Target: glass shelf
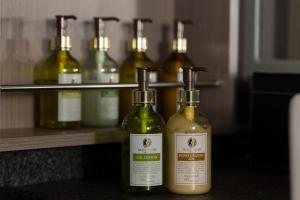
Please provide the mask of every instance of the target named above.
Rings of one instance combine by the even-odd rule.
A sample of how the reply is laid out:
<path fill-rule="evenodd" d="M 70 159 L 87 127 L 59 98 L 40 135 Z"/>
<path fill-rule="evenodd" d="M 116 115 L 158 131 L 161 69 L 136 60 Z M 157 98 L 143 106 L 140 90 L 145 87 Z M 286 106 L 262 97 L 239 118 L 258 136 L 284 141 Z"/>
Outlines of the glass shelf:
<path fill-rule="evenodd" d="M 68 84 L 50 85 L 1 85 L 0 87 L 0 91 L 2 92 L 29 91 L 50 90 L 68 90 L 81 89 L 79 90 L 85 89 L 83 90 L 90 89 L 112 89 L 133 88 L 137 88 L 139 84 L 135 83 L 131 84 L 124 83 L 120 83 L 118 84 L 80 84 L 76 85 L 72 84 L 72 85 Z M 157 83 L 150 83 L 149 85 L 150 87 L 159 88 L 172 88 L 183 87 L 183 83 L 173 82 L 175 83 L 167 83 L 159 82 Z M 210 80 L 208 81 L 201 81 L 196 83 L 196 86 L 201 87 L 217 87 L 221 86 L 223 82 L 220 80 Z"/>

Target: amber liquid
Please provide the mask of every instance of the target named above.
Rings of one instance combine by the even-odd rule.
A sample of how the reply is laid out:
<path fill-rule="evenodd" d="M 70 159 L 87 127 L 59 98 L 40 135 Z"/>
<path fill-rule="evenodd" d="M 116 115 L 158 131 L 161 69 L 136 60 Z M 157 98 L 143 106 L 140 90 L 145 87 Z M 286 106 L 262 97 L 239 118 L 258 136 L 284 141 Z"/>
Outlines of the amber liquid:
<path fill-rule="evenodd" d="M 177 82 L 178 80 L 179 72 L 181 67 L 186 66 L 193 66 L 193 64 L 191 60 L 187 57 L 185 53 L 174 52 L 173 51 L 169 57 L 168 57 L 163 66 L 163 71 L 161 74 L 160 78 L 159 78 L 161 82 Z M 168 120 L 177 110 L 177 104 L 176 100 L 177 94 L 177 89 L 160 89 L 160 96 L 161 100 L 160 105 L 160 109 L 161 113 L 165 120 Z"/>
<path fill-rule="evenodd" d="M 136 68 L 141 67 L 153 67 L 153 62 L 149 59 L 145 53 L 146 52 L 136 52 L 134 51 L 125 59 L 120 68 L 120 82 L 123 83 L 136 83 L 136 72 L 137 72 Z M 132 102 L 132 89 L 124 89 L 120 90 L 120 121 L 122 121 L 127 114 L 133 109 Z"/>

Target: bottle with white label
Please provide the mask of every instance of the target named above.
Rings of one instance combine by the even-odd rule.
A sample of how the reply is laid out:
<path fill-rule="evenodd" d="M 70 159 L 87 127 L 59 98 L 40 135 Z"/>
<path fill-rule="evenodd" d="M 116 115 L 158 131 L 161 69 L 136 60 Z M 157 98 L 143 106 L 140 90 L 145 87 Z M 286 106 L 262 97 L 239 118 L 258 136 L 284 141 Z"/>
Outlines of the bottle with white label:
<path fill-rule="evenodd" d="M 92 49 L 90 53 L 86 63 L 83 69 L 83 83 L 91 84 L 94 83 L 119 83 L 119 68 L 117 62 L 108 55 L 108 51 L 110 47 L 110 42 L 108 38 L 105 34 L 105 21 L 119 21 L 119 19 L 114 17 L 94 17 L 95 33 L 95 37 L 92 39 L 91 44 Z M 118 90 L 114 89 L 104 89 L 102 90 L 87 90 L 83 91 L 82 104 L 82 124 L 87 126 L 100 127 L 112 127 L 117 125 L 119 121 L 119 94 Z"/>
<path fill-rule="evenodd" d="M 163 70 L 160 76 L 160 81 L 165 82 L 182 82 L 182 67 L 193 66 L 193 63 L 187 54 L 187 40 L 184 36 L 185 25 L 192 24 L 192 21 L 188 20 L 174 20 L 174 37 L 172 45 L 172 51 L 163 64 Z M 160 105 L 161 111 L 163 116 L 166 120 L 170 118 L 173 114 L 177 112 L 179 107 L 176 103 L 176 99 L 177 89 L 173 88 L 166 88 L 160 90 L 160 98 L 161 96 Z"/>
<path fill-rule="evenodd" d="M 76 20 L 76 17 L 72 15 L 60 15 L 56 16 L 57 34 L 55 38 L 53 38 L 51 45 L 53 52 L 51 56 L 39 67 L 36 69 L 35 78 L 35 82 L 38 84 L 81 84 L 81 70 L 80 65 L 76 59 L 72 57 L 70 53 L 71 45 L 71 40 L 67 33 L 67 20 L 70 19 Z M 40 92 L 37 96 L 35 105 L 36 107 L 37 120 L 41 128 L 74 128 L 80 126 L 81 116 L 81 92 L 74 90 L 67 90 L 65 91 L 46 91 Z"/>
<path fill-rule="evenodd" d="M 148 42 L 147 38 L 144 33 L 145 23 L 152 23 L 151 19 L 138 18 L 134 20 L 133 28 L 134 28 L 133 34 L 134 33 L 131 43 L 131 49 L 128 55 L 122 63 L 120 67 L 120 83 L 137 83 L 137 68 L 142 67 L 154 68 L 153 61 L 148 57 L 147 53 L 148 46 Z M 132 107 L 131 97 L 132 89 L 121 89 L 120 92 L 120 117 L 121 119 L 125 117 L 131 109 Z M 157 82 L 157 72 L 154 71 L 150 73 L 150 82 Z"/>
<path fill-rule="evenodd" d="M 149 68 L 138 68 L 138 78 L 139 88 L 133 92 L 133 105 L 134 103 L 133 111 L 128 114 L 124 119 L 122 125 L 123 134 L 122 151 L 122 187 L 124 192 L 131 193 L 147 193 L 160 192 L 164 190 L 163 167 L 163 141 L 165 125 L 163 118 L 159 114 L 154 111 L 153 106 L 155 102 L 155 90 L 148 89 L 149 79 Z"/>
<path fill-rule="evenodd" d="M 203 194 L 208 192 L 211 188 L 211 126 L 208 120 L 203 113 L 200 112 L 199 105 L 199 95 L 200 91 L 194 88 L 194 71 L 204 70 L 200 68 L 183 67 L 183 73 L 184 89 L 178 91 L 178 101 L 180 105 L 179 111 L 170 118 L 167 124 L 166 145 L 166 167 L 167 187 L 169 191 L 179 194 Z"/>

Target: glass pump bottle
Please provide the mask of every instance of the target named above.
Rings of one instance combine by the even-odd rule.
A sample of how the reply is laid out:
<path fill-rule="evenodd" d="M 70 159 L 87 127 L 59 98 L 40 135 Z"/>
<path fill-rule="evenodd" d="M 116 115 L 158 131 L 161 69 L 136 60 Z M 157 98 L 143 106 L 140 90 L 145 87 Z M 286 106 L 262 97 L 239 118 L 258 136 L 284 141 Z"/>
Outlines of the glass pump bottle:
<path fill-rule="evenodd" d="M 186 54 L 187 50 L 187 40 L 184 36 L 184 31 L 185 25 L 189 25 L 193 22 L 189 20 L 174 20 L 174 37 L 172 45 L 172 51 L 168 58 L 165 61 L 163 65 L 163 71 L 160 77 L 160 81 L 165 82 L 182 82 L 182 67 L 187 66 L 193 66 L 194 64 Z M 177 89 L 160 89 L 161 105 L 161 110 L 163 117 L 167 120 L 179 109 L 176 103 L 176 99 Z"/>
<path fill-rule="evenodd" d="M 155 90 L 148 89 L 149 79 L 149 68 L 137 68 L 138 73 L 138 89 L 133 91 L 133 111 L 128 114 L 123 121 L 122 126 L 123 135 L 122 150 L 122 186 L 124 191 L 130 193 L 146 193 L 159 192 L 164 189 L 163 182 L 163 137 L 165 126 L 164 120 L 159 114 L 154 111 L 153 106 L 155 102 Z"/>
<path fill-rule="evenodd" d="M 35 82 L 38 84 L 81 84 L 81 70 L 79 62 L 70 55 L 71 43 L 71 39 L 67 32 L 68 23 L 66 22 L 70 19 L 76 20 L 77 18 L 72 15 L 60 15 L 56 17 L 56 23 L 57 33 L 56 37 L 51 40 L 51 48 L 53 51 L 52 55 L 39 67 L 38 72 L 35 77 Z M 50 91 L 40 92 L 38 96 L 38 106 L 39 124 L 41 128 L 72 128 L 80 126 L 81 116 L 81 91 L 67 91 Z"/>
<path fill-rule="evenodd" d="M 95 37 L 91 41 L 91 47 L 92 49 L 85 65 L 83 69 L 83 83 L 91 84 L 92 83 L 119 83 L 119 68 L 117 62 L 108 55 L 108 51 L 110 47 L 110 41 L 108 37 L 106 37 L 105 30 L 105 21 L 119 21 L 119 19 L 115 17 L 94 17 L 95 33 Z M 82 124 L 87 126 L 102 127 L 109 127 L 116 126 L 119 121 L 119 97 L 118 90 L 87 90 L 83 91 L 83 95 L 82 100 L 83 100 L 82 109 Z"/>
<path fill-rule="evenodd" d="M 147 39 L 144 35 L 144 23 L 152 23 L 152 19 L 134 19 L 134 36 L 132 40 L 131 49 L 129 56 L 125 59 L 121 65 L 120 70 L 120 83 L 135 83 L 137 80 L 137 68 L 141 67 L 145 67 L 152 68 L 154 64 L 150 58 L 146 55 L 146 51 L 148 47 L 147 43 Z M 131 101 L 131 97 L 132 89 L 124 89 L 120 91 L 120 119 L 123 119 L 130 110 L 132 106 Z M 150 82 L 157 82 L 157 72 L 150 72 Z"/>
<path fill-rule="evenodd" d="M 207 118 L 200 112 L 199 103 L 199 97 L 200 91 L 194 88 L 194 71 L 203 71 L 203 68 L 183 67 L 183 75 L 184 89 L 178 91 L 178 101 L 180 105 L 179 111 L 170 118 L 167 124 L 166 145 L 166 153 L 168 156 L 166 157 L 167 173 L 167 187 L 169 191 L 179 194 L 200 194 L 207 193 L 211 187 L 211 126 Z"/>

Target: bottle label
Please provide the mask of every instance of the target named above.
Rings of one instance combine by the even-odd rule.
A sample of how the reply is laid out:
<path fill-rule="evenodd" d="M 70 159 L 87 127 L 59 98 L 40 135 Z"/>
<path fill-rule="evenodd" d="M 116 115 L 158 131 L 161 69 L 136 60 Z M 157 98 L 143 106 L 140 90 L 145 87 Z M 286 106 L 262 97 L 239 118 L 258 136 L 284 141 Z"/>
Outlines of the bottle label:
<path fill-rule="evenodd" d="M 157 72 L 149 72 L 149 82 L 153 83 L 157 82 Z M 135 78 L 135 82 L 137 82 L 137 71 L 136 69 Z"/>
<path fill-rule="evenodd" d="M 58 121 L 63 122 L 76 121 L 80 121 L 81 119 L 81 92 L 79 91 L 59 91 L 58 94 Z M 77 74 L 59 74 L 58 80 L 58 84 L 80 84 L 81 82 L 81 74 L 75 73 Z"/>
<path fill-rule="evenodd" d="M 203 185 L 207 183 L 207 157 L 206 159 L 207 153 L 207 133 L 176 133 L 175 136 L 175 180 L 177 185 Z"/>
<path fill-rule="evenodd" d="M 162 133 L 155 134 L 130 134 L 130 186 L 157 186 L 163 184 L 163 180 L 162 173 L 163 175 L 162 152 Z"/>
<path fill-rule="evenodd" d="M 97 99 L 98 103 L 97 110 L 97 116 L 99 120 L 106 119 L 111 120 L 118 119 L 119 115 L 119 95 L 117 90 L 100 90 L 99 95 Z M 98 81 L 102 83 L 118 83 L 119 81 L 119 74 L 117 73 L 102 73 L 99 75 L 99 79 Z"/>

